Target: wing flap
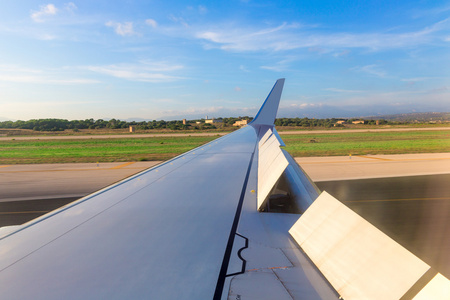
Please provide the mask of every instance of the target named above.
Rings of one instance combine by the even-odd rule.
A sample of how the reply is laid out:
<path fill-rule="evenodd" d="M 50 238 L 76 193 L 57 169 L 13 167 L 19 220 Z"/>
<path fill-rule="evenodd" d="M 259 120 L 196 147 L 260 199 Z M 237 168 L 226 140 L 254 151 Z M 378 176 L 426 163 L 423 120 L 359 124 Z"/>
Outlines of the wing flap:
<path fill-rule="evenodd" d="M 431 269 L 428 265 L 336 199 L 324 191 L 314 202 L 289 231 L 296 241 L 323 274 L 344 299 L 411 299 L 411 295 L 404 297 L 424 276 Z M 448 290 L 450 286 L 450 281 L 445 278 L 435 281 L 430 278 L 426 281 L 430 286 L 423 289 L 423 295 L 431 295 L 434 289 Z"/>
<path fill-rule="evenodd" d="M 275 134 L 269 128 L 259 144 L 258 165 L 258 200 L 257 207 L 260 210 L 265 200 L 288 165 L 288 162 L 280 148 L 280 144 Z"/>

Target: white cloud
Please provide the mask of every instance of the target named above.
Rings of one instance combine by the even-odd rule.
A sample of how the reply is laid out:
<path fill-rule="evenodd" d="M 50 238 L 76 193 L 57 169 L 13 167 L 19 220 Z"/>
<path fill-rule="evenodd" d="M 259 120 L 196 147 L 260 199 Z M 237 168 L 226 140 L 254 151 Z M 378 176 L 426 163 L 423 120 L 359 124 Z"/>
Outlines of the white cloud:
<path fill-rule="evenodd" d="M 352 68 L 352 70 L 359 72 L 365 73 L 378 77 L 383 78 L 387 77 L 387 73 L 383 70 L 377 65 L 375 64 L 371 64 L 373 65 L 367 65 L 365 66 Z"/>
<path fill-rule="evenodd" d="M 81 84 L 91 84 L 98 83 L 99 81 L 90 79 L 82 78 L 77 78 L 69 77 L 65 78 L 65 74 L 62 73 L 57 70 L 41 70 L 26 68 L 20 66 L 14 65 L 0 65 L 0 82 L 28 83 L 37 84 L 60 84 L 64 85 Z"/>
<path fill-rule="evenodd" d="M 147 19 L 146 18 L 145 23 L 151 27 L 156 28 L 158 26 L 157 22 L 153 19 Z"/>
<path fill-rule="evenodd" d="M 324 90 L 338 93 L 361 93 L 365 91 L 359 90 L 349 90 L 345 89 L 331 88 L 327 88 Z"/>
<path fill-rule="evenodd" d="M 280 106 L 283 108 L 294 108 L 305 109 L 315 107 L 321 107 L 325 104 L 319 103 L 293 103 L 287 106 L 285 105 Z"/>
<path fill-rule="evenodd" d="M 171 15 L 170 14 L 169 19 L 172 21 L 176 23 L 180 23 L 182 25 L 186 28 L 190 27 L 189 26 L 189 25 L 185 20 L 185 19 L 181 17 L 177 17 L 173 15 Z"/>
<path fill-rule="evenodd" d="M 198 8 L 199 13 L 201 14 L 205 14 L 209 11 L 208 10 L 205 6 L 201 5 L 199 5 Z"/>
<path fill-rule="evenodd" d="M 275 63 L 275 64 L 268 66 L 269 65 L 260 66 L 261 69 L 270 70 L 270 71 L 279 72 L 283 72 L 287 71 L 290 64 L 291 63 L 295 60 L 294 59 L 290 57 L 289 57 L 285 59 Z"/>
<path fill-rule="evenodd" d="M 68 2 L 70 3 L 66 3 L 65 6 L 65 10 L 66 10 L 70 12 L 75 12 L 73 11 L 77 10 L 77 6 L 72 2 Z"/>
<path fill-rule="evenodd" d="M 240 70 L 246 72 L 250 72 L 247 68 L 246 66 L 242 65 L 240 65 L 239 68 Z"/>
<path fill-rule="evenodd" d="M 45 33 L 42 34 L 36 35 L 37 39 L 49 41 L 52 40 L 54 40 L 58 37 L 56 36 L 51 34 Z"/>
<path fill-rule="evenodd" d="M 134 31 L 132 22 L 124 22 L 122 23 L 110 21 L 105 24 L 106 26 L 114 28 L 115 33 L 122 36 L 129 36 L 137 34 Z"/>
<path fill-rule="evenodd" d="M 343 57 L 348 55 L 351 51 L 349 50 L 343 50 L 345 51 L 341 51 L 337 53 L 335 53 L 332 55 L 335 57 Z"/>
<path fill-rule="evenodd" d="M 242 89 L 239 87 L 237 86 L 233 89 L 237 92 L 240 92 Z"/>
<path fill-rule="evenodd" d="M 447 13 L 450 9 L 450 5 L 447 4 L 441 7 L 436 7 L 429 9 L 422 8 L 418 9 L 414 9 L 412 13 L 413 18 L 420 18 L 429 16 L 433 16 Z"/>
<path fill-rule="evenodd" d="M 409 84 L 413 84 L 417 82 L 421 82 L 426 81 L 434 78 L 430 77 L 417 77 L 415 78 L 405 78 L 401 79 L 401 81 L 409 83 Z"/>
<path fill-rule="evenodd" d="M 60 84 L 64 85 L 83 84 L 92 84 L 99 83 L 99 81 L 95 80 L 79 78 L 65 79 L 54 78 L 45 76 L 45 77 L 38 76 L 22 75 L 8 75 L 0 74 L 0 82 L 7 82 L 24 83 L 47 84 Z"/>
<path fill-rule="evenodd" d="M 58 11 L 58 9 L 52 4 L 46 4 L 48 5 L 43 5 L 41 6 L 39 11 L 32 11 L 31 16 L 32 19 L 36 22 L 44 22 L 44 18 L 49 16 L 56 15 Z"/>
<path fill-rule="evenodd" d="M 274 66 L 262 66 L 259 68 L 272 71 L 277 72 L 282 72 L 286 70 L 284 66 L 276 65 L 272 65 Z"/>
<path fill-rule="evenodd" d="M 140 64 L 123 64 L 100 66 L 88 66 L 84 68 L 94 72 L 132 81 L 151 82 L 159 82 L 172 81 L 181 79 L 181 77 L 171 75 L 166 73 L 168 73 L 182 69 L 184 67 L 181 65 L 172 65 L 160 62 L 141 61 Z"/>
<path fill-rule="evenodd" d="M 416 31 L 393 33 L 374 32 L 370 33 L 350 33 L 346 32 L 330 33 L 321 32 L 319 28 L 298 25 L 285 23 L 275 27 L 255 28 L 246 27 L 235 23 L 222 26 L 207 30 L 199 29 L 193 33 L 194 37 L 207 42 L 205 48 L 219 48 L 223 50 L 240 52 L 245 51 L 284 51 L 304 48 L 313 49 L 319 49 L 323 52 L 338 51 L 342 55 L 347 54 L 346 48 L 365 48 L 375 51 L 390 49 L 395 49 L 415 46 L 446 38 L 446 36 L 440 38 L 438 32 L 447 30 L 450 19 L 446 19 Z"/>

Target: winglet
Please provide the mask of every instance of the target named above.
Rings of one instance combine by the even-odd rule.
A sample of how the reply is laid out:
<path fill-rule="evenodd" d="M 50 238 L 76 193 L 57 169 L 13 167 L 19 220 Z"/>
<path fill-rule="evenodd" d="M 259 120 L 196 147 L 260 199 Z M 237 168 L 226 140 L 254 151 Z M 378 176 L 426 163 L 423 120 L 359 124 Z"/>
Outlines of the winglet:
<path fill-rule="evenodd" d="M 276 117 L 280 100 L 281 95 L 283 88 L 285 79 L 284 78 L 278 79 L 272 89 L 256 116 L 250 124 L 255 125 L 273 125 Z"/>

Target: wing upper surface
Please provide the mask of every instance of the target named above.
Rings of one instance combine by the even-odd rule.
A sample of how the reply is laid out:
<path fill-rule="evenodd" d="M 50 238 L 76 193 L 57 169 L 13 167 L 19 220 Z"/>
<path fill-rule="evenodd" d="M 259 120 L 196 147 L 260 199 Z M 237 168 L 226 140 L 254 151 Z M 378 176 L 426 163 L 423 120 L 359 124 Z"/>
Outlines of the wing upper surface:
<path fill-rule="evenodd" d="M 57 299 L 106 298 L 110 299 L 139 298 L 180 299 L 180 289 L 184 299 L 207 299 L 212 297 L 216 284 L 219 271 L 243 185 L 256 144 L 256 131 L 251 127 L 248 127 L 199 148 L 99 193 L 39 221 L 29 224 L 27 228 L 0 240 L 0 281 L 2 285 L 2 297 L 26 299 Z"/>

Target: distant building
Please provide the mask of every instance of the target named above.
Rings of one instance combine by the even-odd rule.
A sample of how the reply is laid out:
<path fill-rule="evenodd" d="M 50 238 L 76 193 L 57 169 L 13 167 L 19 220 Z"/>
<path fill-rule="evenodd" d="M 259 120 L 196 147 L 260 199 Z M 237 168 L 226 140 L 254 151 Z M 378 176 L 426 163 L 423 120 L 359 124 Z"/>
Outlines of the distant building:
<path fill-rule="evenodd" d="M 222 120 L 220 120 L 212 118 L 213 119 L 208 119 L 210 120 L 206 119 L 205 122 L 206 124 L 221 123 L 222 123 Z"/>
<path fill-rule="evenodd" d="M 340 125 L 345 124 L 345 120 L 340 120 L 335 123 L 337 124 L 342 124 Z"/>
<path fill-rule="evenodd" d="M 239 120 L 241 121 L 237 121 L 232 125 L 235 126 L 243 126 L 248 124 L 248 120 Z"/>
<path fill-rule="evenodd" d="M 355 120 L 357 121 L 352 121 L 352 124 L 364 124 L 364 120 Z"/>
<path fill-rule="evenodd" d="M 184 119 L 182 121 L 184 126 L 185 124 L 186 126 L 186 119 Z"/>
<path fill-rule="evenodd" d="M 129 128 L 129 132 L 132 133 L 136 131 L 136 126 L 130 126 Z"/>

